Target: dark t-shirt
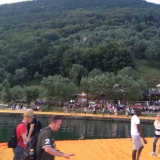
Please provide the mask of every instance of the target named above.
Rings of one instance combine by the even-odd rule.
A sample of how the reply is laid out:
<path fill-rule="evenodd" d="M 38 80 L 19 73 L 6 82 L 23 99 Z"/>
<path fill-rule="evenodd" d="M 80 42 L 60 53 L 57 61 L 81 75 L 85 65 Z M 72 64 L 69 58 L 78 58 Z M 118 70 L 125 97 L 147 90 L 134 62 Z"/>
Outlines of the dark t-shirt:
<path fill-rule="evenodd" d="M 34 117 L 32 122 L 30 122 L 32 123 L 27 125 L 27 129 L 29 133 L 30 127 L 31 124 L 34 124 L 34 128 L 32 133 L 31 136 L 32 137 L 36 135 L 38 133 L 39 133 L 42 128 L 42 125 L 40 121 L 35 118 Z M 26 134 L 28 135 L 28 133 Z"/>
<path fill-rule="evenodd" d="M 53 156 L 49 154 L 44 151 L 45 146 L 51 146 L 53 148 L 55 144 L 54 145 L 53 133 L 49 127 L 48 127 L 43 131 L 42 131 L 38 137 L 36 149 L 36 155 L 39 155 L 37 159 L 38 160 L 54 160 L 54 156 Z"/>

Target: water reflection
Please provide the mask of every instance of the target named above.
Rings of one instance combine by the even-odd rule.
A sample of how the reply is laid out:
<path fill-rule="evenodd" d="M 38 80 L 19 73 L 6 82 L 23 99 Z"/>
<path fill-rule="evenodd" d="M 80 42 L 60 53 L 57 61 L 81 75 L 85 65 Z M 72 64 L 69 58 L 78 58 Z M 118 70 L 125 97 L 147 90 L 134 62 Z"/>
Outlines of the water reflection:
<path fill-rule="evenodd" d="M 105 120 L 107 121 L 93 120 L 72 119 L 63 119 L 63 123 L 61 128 L 59 131 L 54 133 L 54 135 L 55 139 L 60 140 L 77 139 L 93 139 L 112 138 L 123 138 L 130 137 L 130 123 L 128 122 L 111 121 Z M 8 140 L 15 127 L 22 119 L 22 117 L 18 115 L 9 115 L 11 116 L 5 115 L 1 115 L 0 118 L 0 142 L 4 142 Z M 144 123 L 140 125 L 142 126 L 141 127 L 145 135 L 145 136 L 150 137 L 154 136 L 154 129 L 153 124 Z M 42 123 L 43 127 L 47 126 L 48 124 L 48 118 L 40 117 L 42 118 L 38 118 Z"/>

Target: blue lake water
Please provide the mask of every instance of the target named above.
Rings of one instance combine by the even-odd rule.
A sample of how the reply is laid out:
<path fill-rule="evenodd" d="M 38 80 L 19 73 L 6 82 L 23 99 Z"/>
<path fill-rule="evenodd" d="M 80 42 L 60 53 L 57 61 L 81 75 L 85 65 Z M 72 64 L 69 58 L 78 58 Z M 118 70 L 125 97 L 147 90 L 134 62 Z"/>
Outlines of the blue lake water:
<path fill-rule="evenodd" d="M 54 136 L 56 140 L 67 140 L 71 139 L 73 140 L 82 138 L 85 139 L 93 139 L 114 138 L 126 138 L 130 137 L 130 122 L 122 122 L 118 121 L 102 120 L 104 121 L 89 119 L 91 120 L 75 119 L 71 119 L 73 118 L 65 119 L 64 117 L 62 126 L 60 130 L 54 133 Z M 16 125 L 22 120 L 22 116 L 18 115 L 1 115 L 0 118 L 0 142 L 7 142 L 10 137 Z M 141 123 L 141 128 L 143 132 L 146 137 L 153 137 L 154 135 L 154 128 L 152 123 Z M 49 118 L 42 117 L 38 117 L 38 118 L 42 123 L 43 127 L 47 127 Z"/>

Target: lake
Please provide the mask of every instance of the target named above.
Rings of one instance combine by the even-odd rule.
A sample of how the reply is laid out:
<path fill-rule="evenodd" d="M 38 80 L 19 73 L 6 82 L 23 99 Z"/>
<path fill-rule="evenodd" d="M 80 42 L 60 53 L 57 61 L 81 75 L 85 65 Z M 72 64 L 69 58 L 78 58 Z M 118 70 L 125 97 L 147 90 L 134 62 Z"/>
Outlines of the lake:
<path fill-rule="evenodd" d="M 84 139 L 94 139 L 113 138 L 126 138 L 130 137 L 130 122 L 124 122 L 107 120 L 92 120 L 94 119 L 87 120 L 81 119 L 65 118 L 64 117 L 62 126 L 60 130 L 54 133 L 54 136 L 56 140 L 70 140 L 68 139 L 74 140 L 83 138 Z M 11 114 L 12 115 L 1 115 L 0 118 L 0 142 L 7 142 L 10 137 L 16 125 L 21 121 L 23 117 L 19 115 L 15 115 Z M 143 132 L 146 137 L 153 137 L 154 135 L 154 128 L 152 123 L 141 123 L 141 128 Z M 38 118 L 42 123 L 43 127 L 47 127 L 49 118 L 45 117 L 38 117 Z"/>

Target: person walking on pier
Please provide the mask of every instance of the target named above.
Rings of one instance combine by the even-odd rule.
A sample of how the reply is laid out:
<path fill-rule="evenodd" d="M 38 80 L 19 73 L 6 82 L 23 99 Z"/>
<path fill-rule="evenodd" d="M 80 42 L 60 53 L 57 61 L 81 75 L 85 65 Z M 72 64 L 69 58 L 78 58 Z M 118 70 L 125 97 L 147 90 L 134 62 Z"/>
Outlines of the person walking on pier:
<path fill-rule="evenodd" d="M 25 147 L 26 147 L 26 144 L 29 140 L 31 136 L 33 129 L 34 126 L 32 125 L 30 125 L 30 131 L 27 136 L 27 124 L 31 123 L 33 119 L 33 110 L 31 109 L 27 109 L 29 110 L 26 110 L 23 116 L 23 120 L 22 121 L 16 128 L 16 133 L 18 141 L 17 146 L 13 149 L 14 155 L 13 160 L 22 160 L 23 155 Z"/>
<path fill-rule="evenodd" d="M 153 142 L 153 149 L 151 154 L 149 155 L 151 156 L 155 156 L 156 155 L 155 151 L 156 153 L 156 144 L 158 140 L 160 137 L 160 114 L 157 114 L 156 116 L 156 120 L 154 121 L 155 133 L 154 139 Z M 158 157 L 160 158 L 160 151 L 159 149 L 159 153 Z"/>
<path fill-rule="evenodd" d="M 66 154 L 56 150 L 55 145 L 53 134 L 53 132 L 54 132 L 60 129 L 60 128 L 62 124 L 62 117 L 58 116 L 52 116 L 49 121 L 49 126 L 45 128 L 46 129 L 42 131 L 39 135 L 37 140 L 36 149 L 36 154 L 41 156 L 38 156 L 37 160 L 54 160 L 55 158 L 55 156 L 67 158 L 65 159 L 68 159 L 70 158 L 70 156 L 74 156 L 76 154 Z"/>
<path fill-rule="evenodd" d="M 140 121 L 139 117 L 141 114 L 141 109 L 137 108 L 135 110 L 135 115 L 132 116 L 131 121 L 131 139 L 133 144 L 132 159 L 133 160 L 140 160 L 140 156 L 143 148 L 144 147 L 141 140 L 141 137 L 146 145 L 147 143 L 147 141 L 146 141 L 140 128 Z M 137 152 L 138 150 L 138 154 Z"/>

